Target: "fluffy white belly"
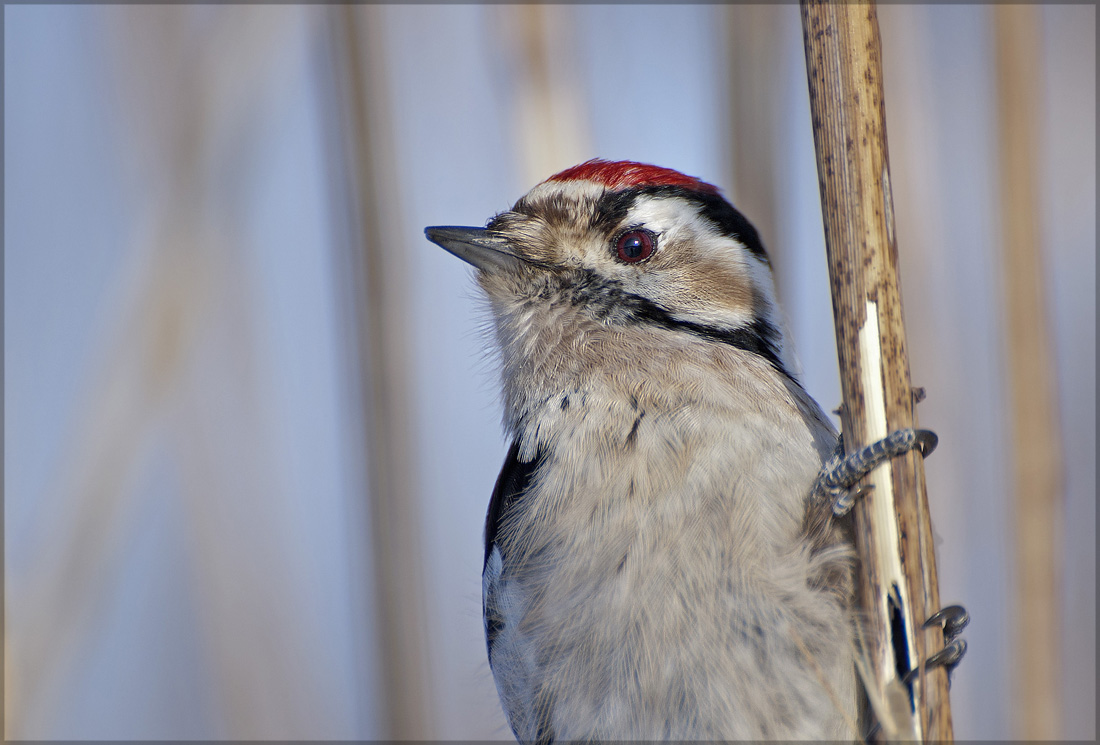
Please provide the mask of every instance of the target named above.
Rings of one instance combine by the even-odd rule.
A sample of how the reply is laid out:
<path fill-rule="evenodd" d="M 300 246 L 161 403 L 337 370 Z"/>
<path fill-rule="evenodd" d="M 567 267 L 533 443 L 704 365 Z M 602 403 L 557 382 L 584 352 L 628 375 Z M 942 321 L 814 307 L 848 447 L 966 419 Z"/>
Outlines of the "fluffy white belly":
<path fill-rule="evenodd" d="M 491 664 L 501 697 L 517 736 L 524 740 L 849 738 L 855 714 L 850 621 L 842 599 L 832 590 L 815 587 L 829 570 L 842 572 L 849 553 L 845 544 L 814 552 L 801 536 L 808 494 L 832 434 L 812 431 L 804 419 L 777 420 L 773 411 L 721 421 L 708 431 L 687 411 L 647 411 L 640 427 L 636 403 L 601 431 L 584 426 L 584 411 L 574 411 L 575 421 L 527 448 L 540 460 L 529 488 L 504 519 L 484 573 L 485 606 Z"/>

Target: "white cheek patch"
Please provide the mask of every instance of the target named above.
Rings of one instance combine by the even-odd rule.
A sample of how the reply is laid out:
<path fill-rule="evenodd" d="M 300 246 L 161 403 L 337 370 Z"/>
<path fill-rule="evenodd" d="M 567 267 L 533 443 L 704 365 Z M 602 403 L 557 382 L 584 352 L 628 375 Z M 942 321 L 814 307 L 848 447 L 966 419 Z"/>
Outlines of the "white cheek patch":
<path fill-rule="evenodd" d="M 712 223 L 700 215 L 697 206 L 676 198 L 646 200 L 631 210 L 625 223 L 631 225 L 642 225 L 658 234 L 658 251 L 670 246 L 690 244 L 697 260 L 690 264 L 718 267 L 722 278 L 706 277 L 704 282 L 697 282 L 684 267 L 687 263 L 679 264 L 680 272 L 673 268 L 663 272 L 658 268 L 663 262 L 657 261 L 646 271 L 632 280 L 641 293 L 654 300 L 667 299 L 663 304 L 671 310 L 682 309 L 690 312 L 691 319 L 701 323 L 731 327 L 751 324 L 755 317 L 754 303 L 748 301 L 755 288 L 760 288 L 772 299 L 770 272 L 767 266 L 751 255 L 743 245 L 726 236 L 717 234 Z M 720 292 L 724 302 L 718 303 L 711 293 L 701 293 L 700 289 L 708 285 L 712 288 L 727 281 L 728 292 Z M 765 284 L 760 283 L 759 269 L 763 269 Z M 745 297 L 745 302 L 734 301 L 739 296 Z"/>
<path fill-rule="evenodd" d="M 685 237 L 705 235 L 710 228 L 709 223 L 698 214 L 698 208 L 678 198 L 648 198 L 635 203 L 624 221 L 624 225 L 642 225 L 668 240 L 678 240 Z"/>

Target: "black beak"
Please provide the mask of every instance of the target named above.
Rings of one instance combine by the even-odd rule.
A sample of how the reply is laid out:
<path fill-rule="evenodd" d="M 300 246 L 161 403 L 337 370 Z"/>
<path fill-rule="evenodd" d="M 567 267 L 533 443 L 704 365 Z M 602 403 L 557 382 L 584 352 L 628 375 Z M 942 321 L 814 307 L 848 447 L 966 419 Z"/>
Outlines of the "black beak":
<path fill-rule="evenodd" d="M 447 226 L 426 227 L 425 232 L 428 239 L 437 244 L 456 256 L 483 271 L 514 270 L 525 262 L 514 254 L 507 240 L 499 235 L 484 228 Z"/>

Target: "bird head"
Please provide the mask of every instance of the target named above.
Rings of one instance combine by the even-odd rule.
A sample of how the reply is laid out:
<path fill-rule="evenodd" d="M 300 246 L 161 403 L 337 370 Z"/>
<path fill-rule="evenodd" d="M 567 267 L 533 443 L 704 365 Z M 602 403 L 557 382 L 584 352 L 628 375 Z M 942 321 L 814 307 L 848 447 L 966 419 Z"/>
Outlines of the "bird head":
<path fill-rule="evenodd" d="M 534 187 L 510 209 L 494 216 L 485 227 L 427 227 L 427 238 L 479 269 L 479 282 L 488 295 L 498 318 L 526 318 L 523 323 L 513 323 L 512 335 L 565 318 L 582 320 L 591 329 L 615 330 L 646 329 L 685 335 L 691 339 L 731 345 L 760 356 L 785 377 L 791 375 L 767 256 L 755 228 L 712 185 L 670 169 L 633 162 L 611 162 L 595 159 L 560 172 Z"/>

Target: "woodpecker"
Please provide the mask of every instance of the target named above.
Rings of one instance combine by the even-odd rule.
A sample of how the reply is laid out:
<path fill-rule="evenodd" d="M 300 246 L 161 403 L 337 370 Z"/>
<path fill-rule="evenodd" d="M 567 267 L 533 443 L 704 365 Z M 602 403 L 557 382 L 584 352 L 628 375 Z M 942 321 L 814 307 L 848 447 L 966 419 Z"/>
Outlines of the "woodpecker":
<path fill-rule="evenodd" d="M 541 743 L 572 740 L 857 739 L 853 546 L 841 515 L 850 501 L 845 489 L 884 459 L 929 440 L 911 429 L 862 453 L 863 459 L 836 459 L 838 435 L 828 418 L 798 382 L 764 247 L 754 227 L 714 186 L 671 169 L 637 163 L 592 160 L 551 176 L 483 227 L 426 228 L 428 238 L 477 268 L 477 279 L 489 300 L 501 370 L 504 422 L 511 444 L 490 501 L 484 537 L 483 606 L 489 661 L 503 707 L 517 740 Z"/>

